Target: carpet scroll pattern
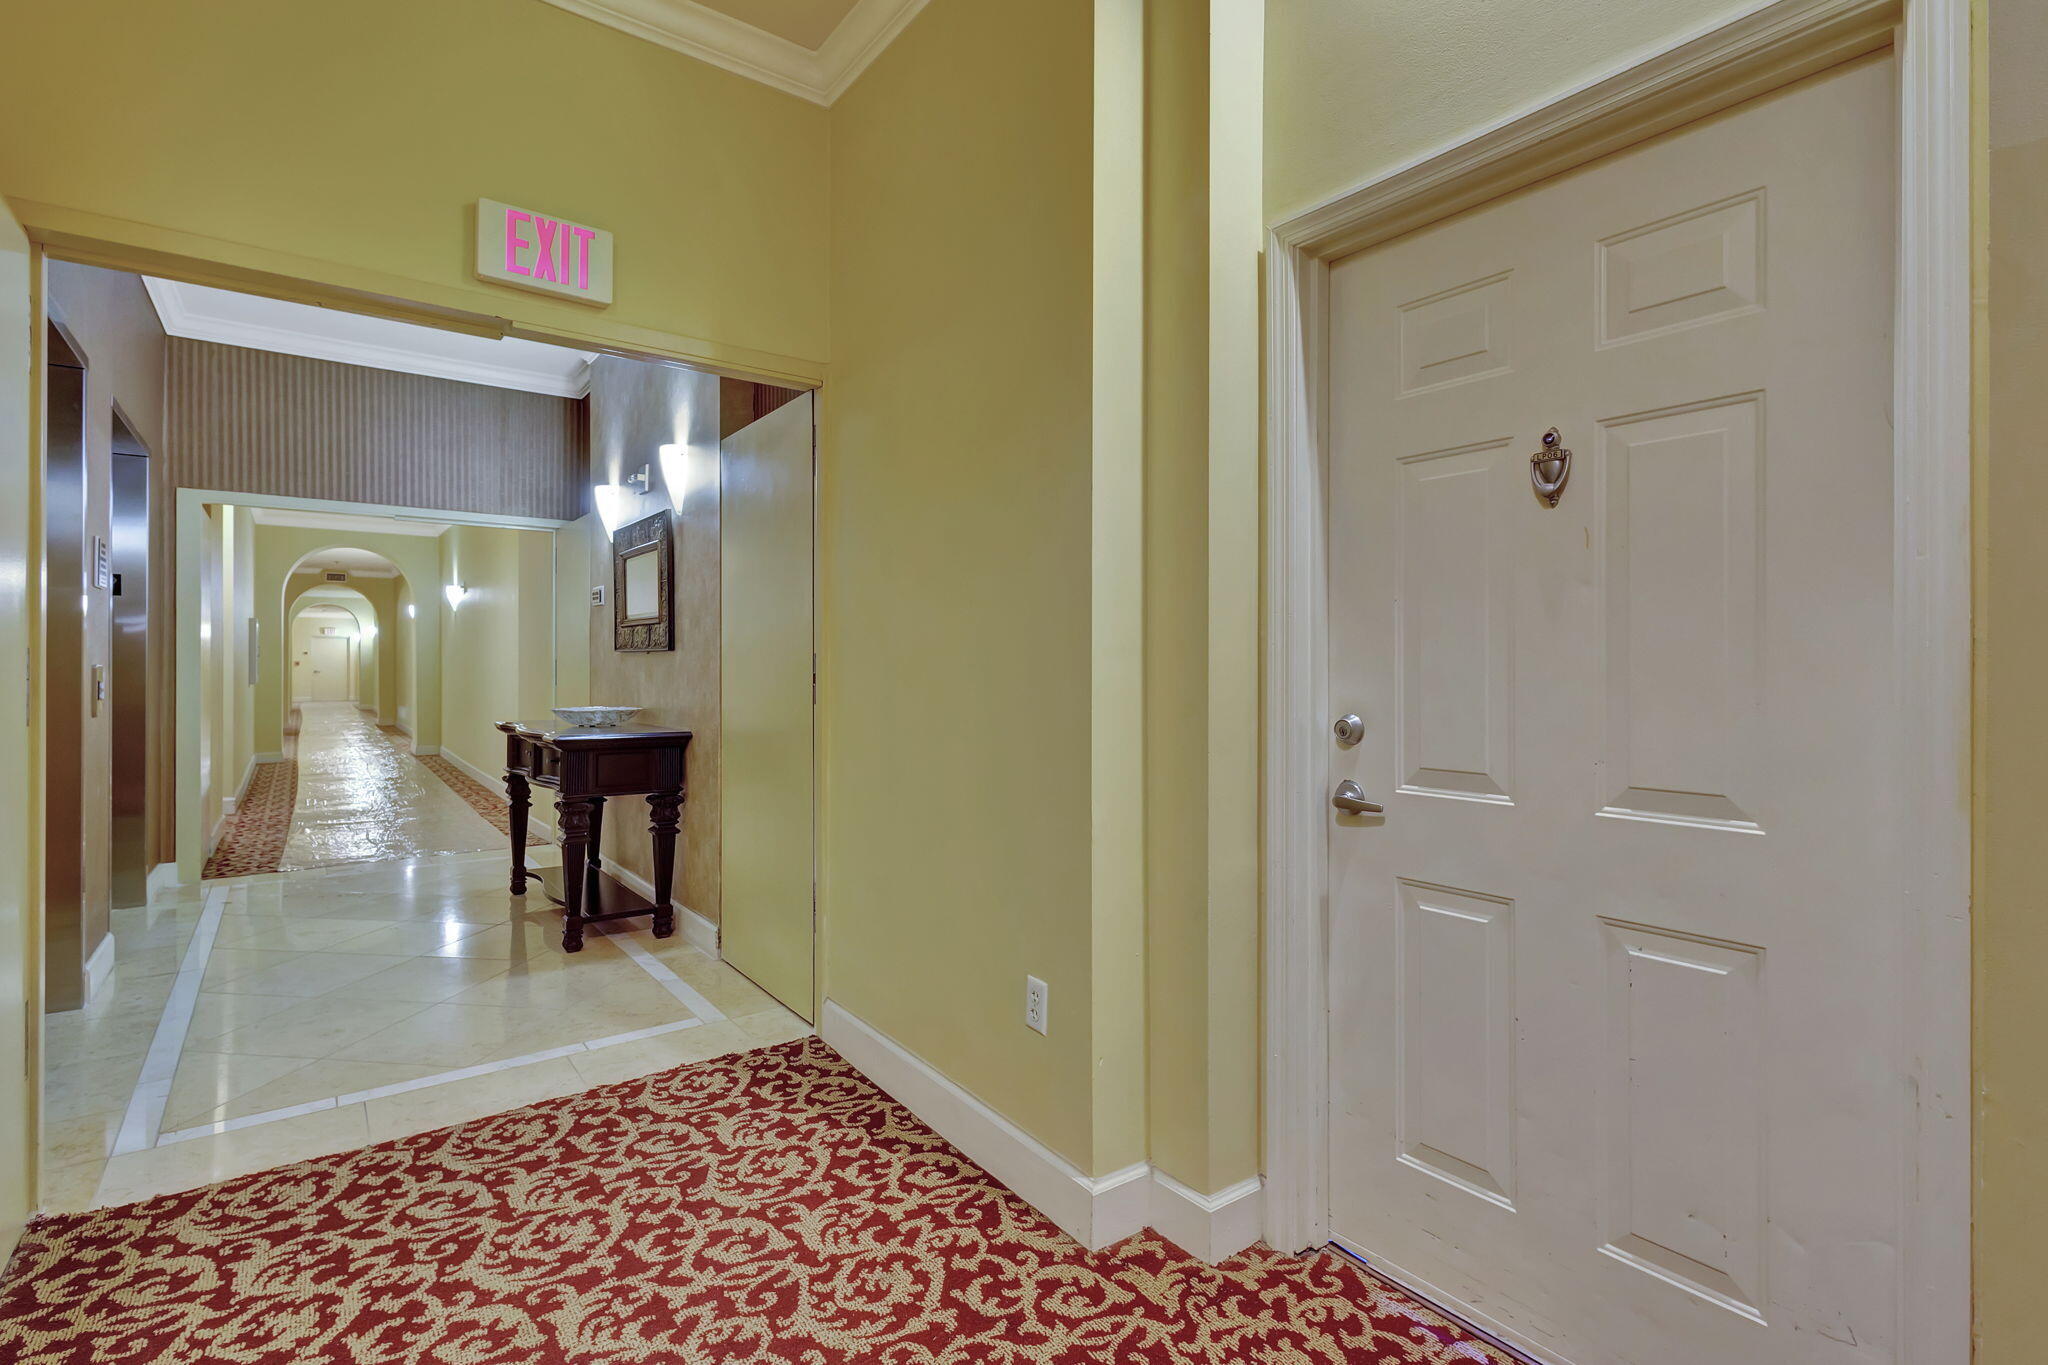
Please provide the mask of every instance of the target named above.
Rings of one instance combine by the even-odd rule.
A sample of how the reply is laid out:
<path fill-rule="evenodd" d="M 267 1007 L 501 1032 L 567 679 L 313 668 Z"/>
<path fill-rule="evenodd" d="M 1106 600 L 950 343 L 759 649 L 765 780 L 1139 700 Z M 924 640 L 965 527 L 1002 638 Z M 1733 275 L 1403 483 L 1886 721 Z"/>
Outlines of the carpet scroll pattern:
<path fill-rule="evenodd" d="M 30 1228 L 0 1288 L 0 1358 L 18 1365 L 348 1362 L 352 1365 L 610 1365 L 627 1362 L 924 1365 L 1149 1365 L 1159 1362 L 1343 1365 L 1348 1362 L 1511 1364 L 1493 1349 L 1330 1253 L 1295 1259 L 1256 1249 L 1212 1269 L 1149 1232 L 1089 1254 L 894 1103 L 816 1038 L 676 1069 L 444 1129 L 119 1208 L 41 1219 Z"/>
<path fill-rule="evenodd" d="M 202 869 L 203 880 L 276 872 L 290 835 L 296 803 L 298 767 L 293 759 L 255 764 L 235 811 L 225 819 L 220 838 Z"/>

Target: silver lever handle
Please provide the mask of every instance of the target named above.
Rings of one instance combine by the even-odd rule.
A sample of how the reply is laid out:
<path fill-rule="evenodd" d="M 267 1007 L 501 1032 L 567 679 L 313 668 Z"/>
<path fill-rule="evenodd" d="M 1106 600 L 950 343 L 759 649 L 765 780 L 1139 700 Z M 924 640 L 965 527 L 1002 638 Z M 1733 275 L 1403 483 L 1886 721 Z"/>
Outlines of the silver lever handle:
<path fill-rule="evenodd" d="M 1340 782 L 1332 798 L 1334 808 L 1349 814 L 1384 814 L 1383 806 L 1366 798 L 1361 787 L 1354 781 L 1347 779 Z"/>

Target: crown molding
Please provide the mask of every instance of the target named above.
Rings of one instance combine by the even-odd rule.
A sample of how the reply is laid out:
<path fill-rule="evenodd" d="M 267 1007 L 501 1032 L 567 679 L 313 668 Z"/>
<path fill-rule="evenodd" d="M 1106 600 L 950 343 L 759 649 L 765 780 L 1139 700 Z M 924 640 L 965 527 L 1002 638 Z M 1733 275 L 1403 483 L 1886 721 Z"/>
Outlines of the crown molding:
<path fill-rule="evenodd" d="M 928 0 L 858 0 L 831 35 L 814 51 L 689 0 L 545 0 L 559 8 L 824 106 L 832 104 L 923 9 Z"/>
<path fill-rule="evenodd" d="M 295 329 L 211 316 L 194 311 L 187 303 L 182 284 L 144 275 L 143 282 L 164 331 L 170 336 L 372 368 L 567 398 L 587 397 L 590 379 L 588 361 L 562 382 L 533 370 L 443 356 L 352 339 L 321 336 Z"/>

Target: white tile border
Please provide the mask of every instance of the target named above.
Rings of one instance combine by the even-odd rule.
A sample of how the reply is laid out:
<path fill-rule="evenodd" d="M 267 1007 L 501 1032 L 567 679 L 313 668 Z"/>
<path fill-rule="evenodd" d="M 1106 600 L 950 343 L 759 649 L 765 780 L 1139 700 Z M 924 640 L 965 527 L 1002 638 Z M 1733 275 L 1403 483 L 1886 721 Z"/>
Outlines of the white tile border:
<path fill-rule="evenodd" d="M 723 1011 L 682 979 L 665 963 L 628 931 L 613 932 L 605 930 L 607 937 L 662 986 L 704 1022 L 721 1022 L 727 1018 Z"/>
<path fill-rule="evenodd" d="M 161 1135 L 154 1145 L 162 1147 L 331 1109 L 335 1109 L 444 1084 L 507 1071 L 551 1060 L 592 1052 L 613 1045 L 701 1026 L 703 1020 L 688 1019 L 561 1046 L 511 1058 L 476 1064 L 393 1083 L 185 1128 Z"/>
<path fill-rule="evenodd" d="M 223 887 L 209 892 L 162 1012 L 110 1153 L 116 1156 L 144 1150 L 157 1144 L 163 1114 L 181 1057 L 228 893 Z"/>
<path fill-rule="evenodd" d="M 165 1132 L 161 1124 L 223 914 L 229 902 L 241 900 L 240 889 L 256 882 L 283 879 L 285 872 L 209 880 L 200 919 L 185 952 L 109 1155 L 123 1155 L 262 1125 L 317 1112 L 522 1067 L 725 1020 L 727 1015 L 627 932 L 595 927 L 689 1011 L 693 1017 L 505 1059 L 458 1068 L 406 1081 Z M 504 856 L 495 850 L 423 855 L 403 862 L 463 863 Z M 292 877 L 316 876 L 338 868 L 363 869 L 379 864 L 354 863 L 294 871 Z M 679 905 L 684 915 L 685 941 L 696 947 L 691 930 L 700 918 Z M 102 949 L 112 964 L 112 935 Z M 713 924 L 711 955 L 716 955 L 716 928 Z"/>

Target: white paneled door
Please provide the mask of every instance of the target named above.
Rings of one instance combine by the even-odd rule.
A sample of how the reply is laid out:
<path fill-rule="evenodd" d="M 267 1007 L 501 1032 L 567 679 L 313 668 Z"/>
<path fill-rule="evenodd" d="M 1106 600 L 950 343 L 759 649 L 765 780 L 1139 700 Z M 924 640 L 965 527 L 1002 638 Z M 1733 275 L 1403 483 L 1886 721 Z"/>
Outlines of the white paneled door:
<path fill-rule="evenodd" d="M 1871 1365 L 1896 1358 L 1900 1168 L 1909 1106 L 1896 1020 L 1902 953 L 1884 742 L 1892 721 L 1892 357 L 1895 71 L 1888 57 L 1861 62 L 1332 265 L 1330 280 L 1330 706 L 1362 720 L 1355 746 L 1332 739 L 1332 781 L 1352 779 L 1385 816 L 1330 813 L 1331 1225 L 1339 1240 L 1554 1358 L 1582 1365 Z M 1572 460 L 1555 508 L 1532 489 L 1531 459 L 1552 427 Z"/>

